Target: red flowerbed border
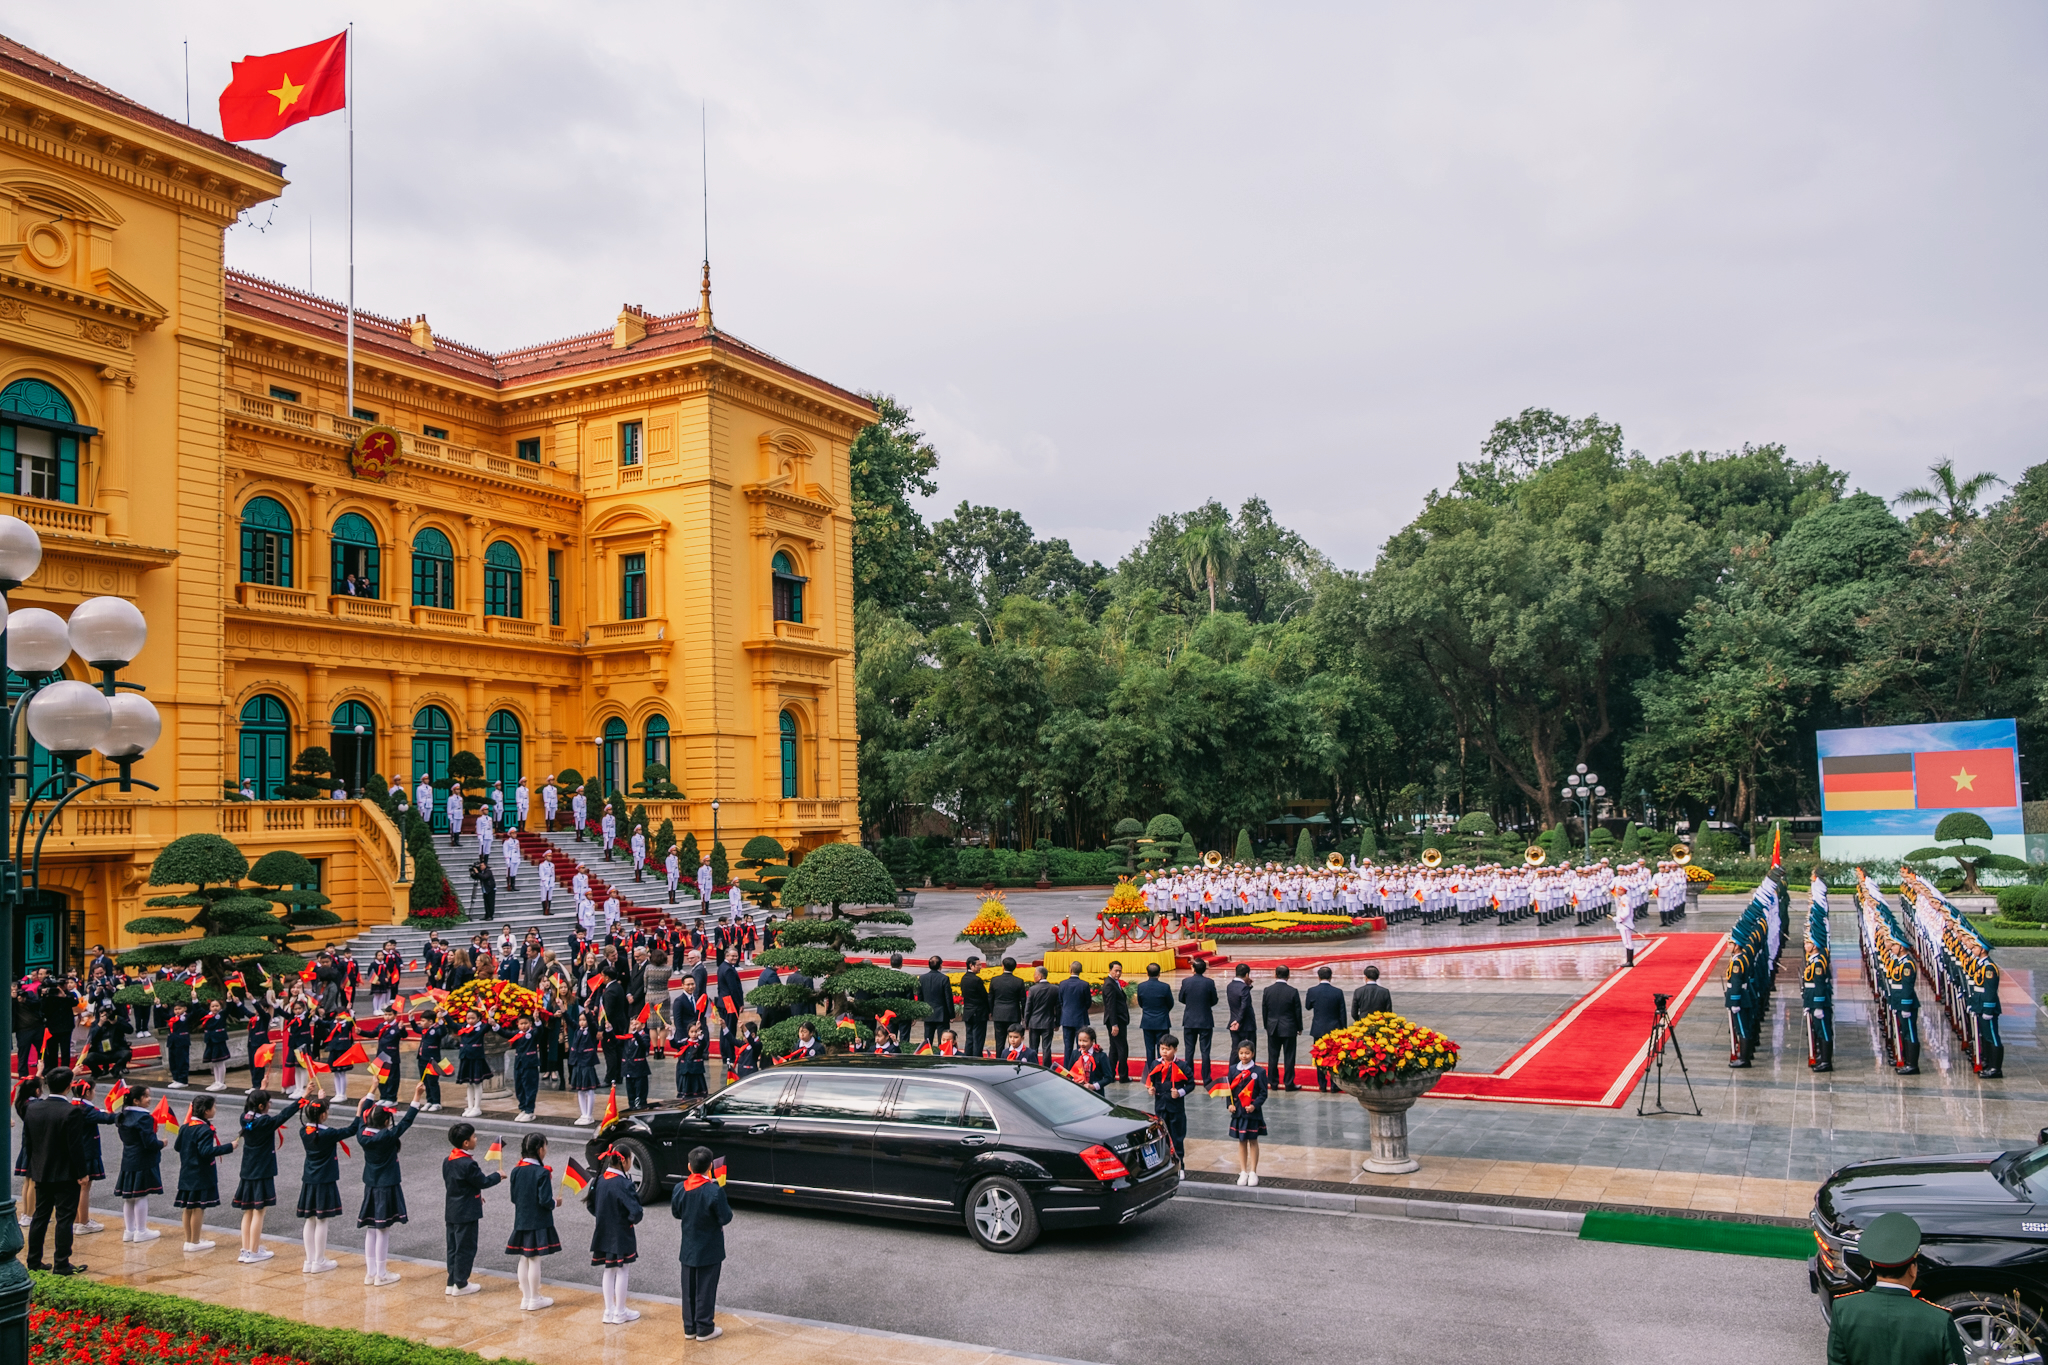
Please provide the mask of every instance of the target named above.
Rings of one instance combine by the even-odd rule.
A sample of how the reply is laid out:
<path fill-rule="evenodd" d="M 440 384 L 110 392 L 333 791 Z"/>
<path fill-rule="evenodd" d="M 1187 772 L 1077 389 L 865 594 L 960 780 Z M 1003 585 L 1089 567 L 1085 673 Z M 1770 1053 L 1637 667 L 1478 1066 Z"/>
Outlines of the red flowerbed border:
<path fill-rule="evenodd" d="M 219 1343 L 207 1337 L 136 1325 L 123 1318 L 110 1322 L 102 1315 L 72 1310 L 30 1310 L 28 1365 L 306 1365 L 300 1358 L 252 1350 L 239 1345 Z"/>

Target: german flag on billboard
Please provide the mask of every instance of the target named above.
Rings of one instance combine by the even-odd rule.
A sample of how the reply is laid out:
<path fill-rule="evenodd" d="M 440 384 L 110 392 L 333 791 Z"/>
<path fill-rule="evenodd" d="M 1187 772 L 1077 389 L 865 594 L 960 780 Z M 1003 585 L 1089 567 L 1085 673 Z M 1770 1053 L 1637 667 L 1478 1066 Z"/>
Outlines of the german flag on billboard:
<path fill-rule="evenodd" d="M 1909 753 L 1824 756 L 1821 761 L 1824 811 L 1911 809 L 1915 806 L 1915 756 Z"/>

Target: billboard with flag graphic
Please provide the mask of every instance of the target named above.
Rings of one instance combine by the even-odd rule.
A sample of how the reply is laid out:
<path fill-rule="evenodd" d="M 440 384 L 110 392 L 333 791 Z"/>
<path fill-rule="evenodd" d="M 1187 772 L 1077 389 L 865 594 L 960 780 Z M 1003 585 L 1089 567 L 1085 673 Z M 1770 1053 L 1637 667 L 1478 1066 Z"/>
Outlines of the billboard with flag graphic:
<path fill-rule="evenodd" d="M 1821 731 L 1817 735 L 1823 817 L 1821 857 L 1837 861 L 1890 860 L 1936 842 L 1935 831 L 1944 817 L 1961 810 L 1981 816 L 1992 830 L 1991 851 L 2025 857 L 2016 721 L 2009 719 Z"/>

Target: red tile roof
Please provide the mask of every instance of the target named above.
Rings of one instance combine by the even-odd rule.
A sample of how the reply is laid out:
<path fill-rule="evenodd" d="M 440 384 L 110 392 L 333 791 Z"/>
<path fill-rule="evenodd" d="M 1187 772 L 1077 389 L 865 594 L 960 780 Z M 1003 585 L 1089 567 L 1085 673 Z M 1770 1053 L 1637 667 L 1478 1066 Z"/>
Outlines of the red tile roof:
<path fill-rule="evenodd" d="M 668 315 L 645 314 L 646 337 L 625 350 L 614 350 L 612 327 L 555 341 L 494 353 L 436 334 L 431 352 L 412 344 L 412 323 L 357 309 L 356 340 L 359 355 L 383 356 L 500 390 L 661 356 L 707 347 L 728 352 L 787 377 L 867 407 L 867 398 L 800 370 L 723 331 L 700 328 L 697 308 Z M 345 334 L 345 305 L 236 270 L 224 272 L 228 311 L 316 334 L 338 350 Z"/>
<path fill-rule="evenodd" d="M 61 91 L 75 98 L 121 115 L 146 126 L 273 175 L 282 175 L 284 164 L 167 117 L 15 41 L 0 34 L 0 70 Z"/>

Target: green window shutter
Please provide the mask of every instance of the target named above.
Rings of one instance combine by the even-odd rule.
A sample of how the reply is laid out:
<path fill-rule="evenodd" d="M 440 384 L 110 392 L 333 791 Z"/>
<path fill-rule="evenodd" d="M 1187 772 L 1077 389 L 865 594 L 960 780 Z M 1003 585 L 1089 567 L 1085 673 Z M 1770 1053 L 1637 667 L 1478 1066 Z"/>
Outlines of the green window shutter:
<path fill-rule="evenodd" d="M 278 586 L 287 587 L 293 586 L 293 573 L 292 554 L 293 536 L 287 533 L 277 535 L 278 574 L 277 579 Z"/>
<path fill-rule="evenodd" d="M 78 438 L 70 435 L 60 435 L 57 439 L 59 486 L 59 501 L 75 505 L 78 501 L 77 481 L 78 473 Z"/>
<path fill-rule="evenodd" d="M 13 494 L 17 492 L 16 473 L 16 427 L 12 424 L 0 424 L 0 493 Z"/>

